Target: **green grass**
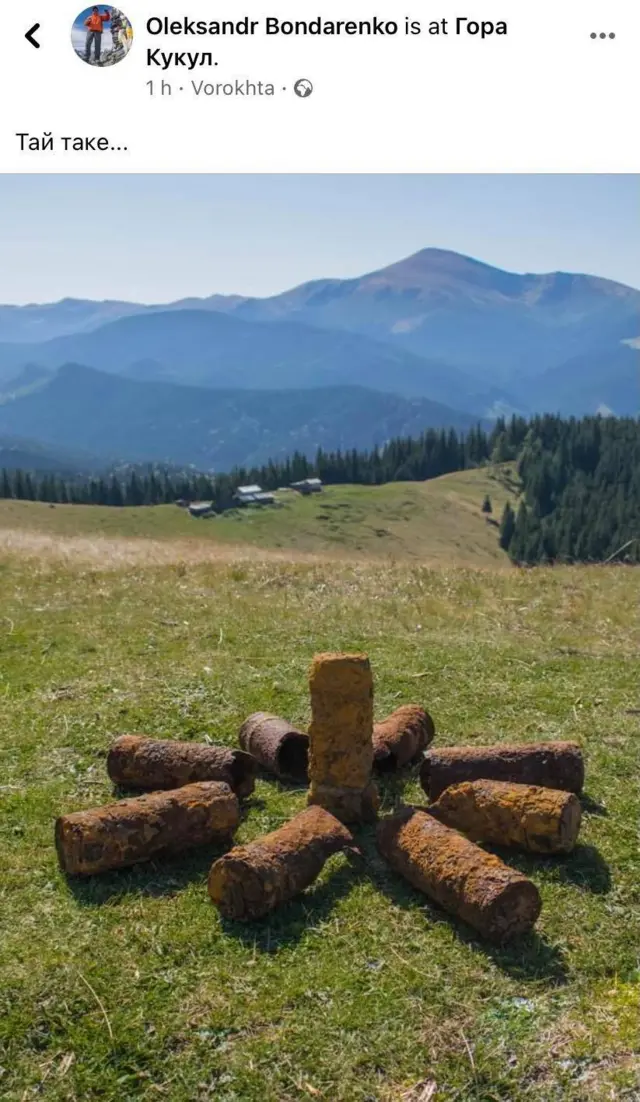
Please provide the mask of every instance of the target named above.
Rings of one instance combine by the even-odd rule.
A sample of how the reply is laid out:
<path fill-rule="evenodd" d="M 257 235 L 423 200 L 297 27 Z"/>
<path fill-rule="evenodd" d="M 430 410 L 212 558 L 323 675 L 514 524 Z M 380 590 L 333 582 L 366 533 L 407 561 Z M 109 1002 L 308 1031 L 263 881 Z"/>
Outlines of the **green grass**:
<path fill-rule="evenodd" d="M 243 545 L 295 552 L 416 560 L 450 561 L 452 557 L 463 564 L 490 565 L 507 561 L 497 542 L 497 530 L 480 511 L 485 492 L 493 498 L 494 518 L 498 521 L 509 493 L 488 468 L 449 475 L 423 483 L 395 483 L 378 487 L 348 486 L 327 488 L 322 494 L 304 498 L 293 492 L 279 494 L 279 508 L 252 507 L 234 511 L 214 519 L 195 519 L 177 506 L 117 509 L 101 507 L 58 506 L 12 501 L 0 501 L 0 541 L 4 530 L 36 531 L 54 536 L 70 536 L 191 541 L 209 547 Z"/>
<path fill-rule="evenodd" d="M 416 1102 L 431 1079 L 439 1101 L 638 1099 L 640 1090 L 640 864 L 637 827 L 640 808 L 639 572 L 624 568 L 569 568 L 498 571 L 369 562 L 221 561 L 154 566 L 141 561 L 101 570 L 80 556 L 64 561 L 5 552 L 0 559 L 0 691 L 2 723 L 0 775 L 0 1098 L 10 1100 L 167 1099 L 173 1102 L 281 1102 L 316 1098 L 339 1102 Z M 411 700 L 432 710 L 442 744 L 468 739 L 577 738 L 587 755 L 586 808 L 579 850 L 563 860 L 506 856 L 531 874 L 544 899 L 536 934 L 506 949 L 490 948 L 396 877 L 377 855 L 370 830 L 358 834 L 366 857 L 357 867 L 336 856 L 312 889 L 262 922 L 241 926 L 221 921 L 205 890 L 214 850 L 71 884 L 57 869 L 53 845 L 54 816 L 110 800 L 104 757 L 111 738 L 124 731 L 234 743 L 243 717 L 257 708 L 273 710 L 303 724 L 309 719 L 305 672 L 314 651 L 339 648 L 367 650 L 375 671 L 377 715 Z M 237 834 L 245 841 L 277 826 L 305 805 L 304 792 L 262 778 Z M 413 776 L 385 782 L 384 810 L 419 793 Z"/>

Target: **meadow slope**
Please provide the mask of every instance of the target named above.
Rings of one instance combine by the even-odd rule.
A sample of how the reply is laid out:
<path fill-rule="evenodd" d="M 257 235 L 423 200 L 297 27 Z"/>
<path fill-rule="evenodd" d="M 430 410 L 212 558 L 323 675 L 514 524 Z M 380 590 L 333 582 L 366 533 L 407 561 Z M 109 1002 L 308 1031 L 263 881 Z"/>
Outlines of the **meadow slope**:
<path fill-rule="evenodd" d="M 0 500 L 0 548 L 57 548 L 87 552 L 91 540 L 145 541 L 136 548 L 142 560 L 164 561 L 183 555 L 190 559 L 217 557 L 225 549 L 271 549 L 298 557 L 302 553 L 326 556 L 460 563 L 464 565 L 508 566 L 508 559 L 498 545 L 497 527 L 480 512 L 485 493 L 490 494 L 496 522 L 510 493 L 503 485 L 503 471 L 485 468 L 448 475 L 422 483 L 401 482 L 374 487 L 352 485 L 327 487 L 322 494 L 304 498 L 292 491 L 277 494 L 279 507 L 237 509 L 216 518 L 196 520 L 175 505 L 120 509 L 96 506 L 70 506 Z M 124 544 L 96 543 L 96 558 L 102 560 Z M 171 547 L 159 548 L 156 541 L 171 542 Z M 60 536 L 73 541 L 71 545 L 57 542 Z"/>
<path fill-rule="evenodd" d="M 15 544 L 0 551 L 1 838 L 0 979 L 0 1095 L 11 1102 L 153 1099 L 229 1102 L 417 1102 L 421 1099 L 585 1102 L 592 1099 L 637 1099 L 640 1091 L 640 865 L 637 830 L 640 809 L 639 572 L 627 568 L 483 569 L 363 559 L 298 561 L 255 548 L 252 559 L 188 562 L 178 552 L 173 563 L 49 553 L 74 535 L 53 529 L 66 510 L 26 505 L 25 515 L 42 510 L 51 521 L 48 537 L 32 528 L 30 558 Z M 234 743 L 242 719 L 254 709 L 274 710 L 303 725 L 309 718 L 305 673 L 314 651 L 340 649 L 368 651 L 375 671 L 377 715 L 383 715 L 403 701 L 421 701 L 434 713 L 440 743 L 495 739 L 572 738 L 583 744 L 588 770 L 582 843 L 564 860 L 506 856 L 538 884 L 544 903 L 536 934 L 504 950 L 488 947 L 397 878 L 377 855 L 370 830 L 361 831 L 362 863 L 334 857 L 313 889 L 263 922 L 243 927 L 221 921 L 206 894 L 206 876 L 213 851 L 74 884 L 58 872 L 52 841 L 54 816 L 110 800 L 104 758 L 111 739 L 123 731 Z M 245 841 L 279 825 L 305 804 L 305 792 L 261 778 L 238 836 Z M 385 782 L 383 810 L 420 795 L 412 775 Z M 153 545 L 172 547 L 170 538 L 156 531 Z M 96 530 L 81 536 L 96 547 Z"/>

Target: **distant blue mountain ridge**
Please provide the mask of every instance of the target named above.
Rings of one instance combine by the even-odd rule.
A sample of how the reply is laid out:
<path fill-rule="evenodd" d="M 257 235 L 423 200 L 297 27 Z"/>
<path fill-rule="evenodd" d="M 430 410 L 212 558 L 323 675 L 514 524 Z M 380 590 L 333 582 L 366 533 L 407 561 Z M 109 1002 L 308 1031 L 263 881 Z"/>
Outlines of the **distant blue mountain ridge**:
<path fill-rule="evenodd" d="M 92 465 L 151 461 L 173 466 L 191 465 L 201 470 L 225 471 L 236 465 L 250 466 L 289 456 L 296 450 L 312 458 L 320 447 L 327 451 L 381 447 L 393 437 L 419 434 L 427 426 L 468 430 L 476 419 L 421 397 L 408 398 L 358 386 L 340 386 L 300 389 L 270 390 L 216 389 L 131 379 L 70 363 L 42 379 L 23 396 L 0 402 L 0 452 L 4 435 L 39 442 L 39 452 L 91 455 Z M 40 470 L 42 463 L 38 454 L 31 465 Z M 33 446 L 20 448 L 22 453 L 38 451 Z"/>
<path fill-rule="evenodd" d="M 494 416 L 499 412 L 559 412 L 578 415 L 601 412 L 636 416 L 640 410 L 639 359 L 640 291 L 593 275 L 563 273 L 513 274 L 450 251 L 426 248 L 410 257 L 355 279 L 320 279 L 267 298 L 216 295 L 161 305 L 73 300 L 44 305 L 0 306 L 0 398 L 3 424 L 21 424 L 20 435 L 34 436 L 28 417 L 35 416 L 34 396 L 49 386 L 59 367 L 71 363 L 150 386 L 162 383 L 209 390 L 244 391 L 247 403 L 254 392 L 360 387 L 390 397 L 426 400 L 439 424 L 446 407 L 451 425 Z"/>

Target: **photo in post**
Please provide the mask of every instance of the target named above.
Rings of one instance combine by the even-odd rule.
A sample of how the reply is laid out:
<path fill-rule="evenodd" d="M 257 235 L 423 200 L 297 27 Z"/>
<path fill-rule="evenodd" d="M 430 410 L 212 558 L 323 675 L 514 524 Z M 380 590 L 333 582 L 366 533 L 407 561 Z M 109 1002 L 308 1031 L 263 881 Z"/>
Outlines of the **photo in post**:
<path fill-rule="evenodd" d="M 277 0 L 31 4 L 5 5 L 0 100 L 0 1099 L 26 1102 L 640 1102 L 640 913 L 638 844 L 640 749 L 640 148 L 636 140 L 638 0 L 405 5 L 393 0 Z"/>
<path fill-rule="evenodd" d="M 83 10 L 74 21 L 72 29 L 72 42 L 75 53 L 86 63 L 95 67 L 108 67 L 117 64 L 127 56 L 133 42 L 133 27 L 127 16 L 118 8 L 106 5 L 94 5 Z"/>

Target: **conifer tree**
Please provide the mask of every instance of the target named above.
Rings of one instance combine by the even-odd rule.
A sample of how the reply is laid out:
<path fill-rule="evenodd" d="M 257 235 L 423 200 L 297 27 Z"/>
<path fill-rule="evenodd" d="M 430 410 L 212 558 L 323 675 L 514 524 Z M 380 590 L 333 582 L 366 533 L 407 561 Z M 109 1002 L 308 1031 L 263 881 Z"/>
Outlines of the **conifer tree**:
<path fill-rule="evenodd" d="M 499 542 L 502 549 L 509 552 L 515 529 L 516 521 L 514 512 L 509 502 L 507 502 L 504 508 L 501 520 L 499 532 Z"/>

